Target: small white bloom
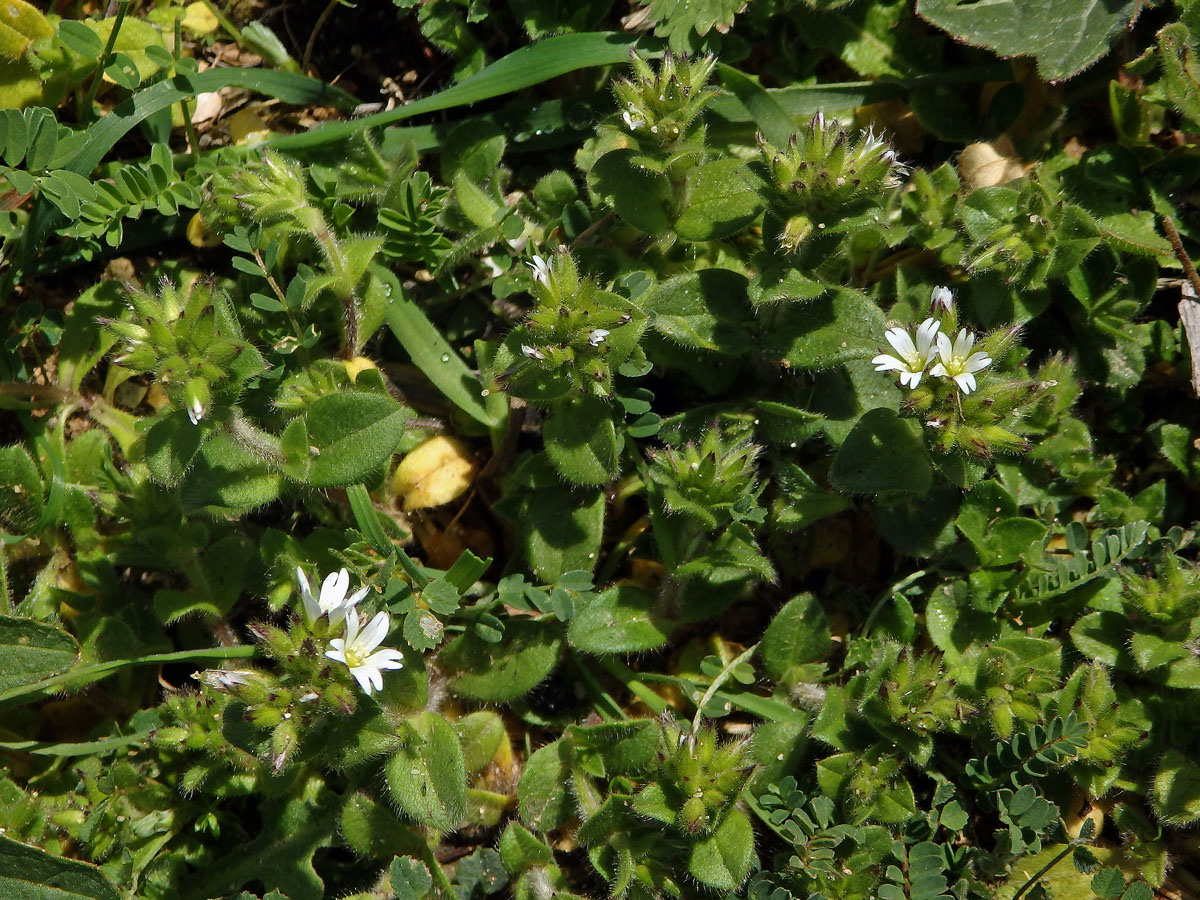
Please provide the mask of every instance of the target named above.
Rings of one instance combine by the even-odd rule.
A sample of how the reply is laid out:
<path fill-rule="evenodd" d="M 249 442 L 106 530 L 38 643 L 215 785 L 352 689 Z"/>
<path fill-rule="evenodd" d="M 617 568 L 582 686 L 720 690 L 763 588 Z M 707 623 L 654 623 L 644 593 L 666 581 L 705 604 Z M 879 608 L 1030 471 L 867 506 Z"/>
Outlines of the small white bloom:
<path fill-rule="evenodd" d="M 187 409 L 187 414 L 190 421 L 193 425 L 197 424 L 203 419 L 205 410 L 198 397 L 194 397 L 191 404 Z"/>
<path fill-rule="evenodd" d="M 538 349 L 529 345 L 521 344 L 521 351 L 523 355 L 531 359 L 540 360 L 545 359 L 545 354 Z"/>
<path fill-rule="evenodd" d="M 931 310 L 935 312 L 942 311 L 949 313 L 953 308 L 954 300 L 952 291 L 948 287 L 942 286 L 938 286 L 933 289 L 930 300 Z"/>
<path fill-rule="evenodd" d="M 590 332 L 588 336 L 588 342 L 591 346 L 595 347 L 604 342 L 605 339 L 610 333 L 607 329 L 597 328 Z"/>
<path fill-rule="evenodd" d="M 525 262 L 532 270 L 534 279 L 544 285 L 549 286 L 550 274 L 550 266 L 547 260 L 539 255 L 534 255 L 531 260 Z"/>
<path fill-rule="evenodd" d="M 310 624 L 325 614 L 333 625 L 339 624 L 347 615 L 368 593 L 368 588 L 362 588 L 349 597 L 346 596 L 349 586 L 349 576 L 345 567 L 336 573 L 330 573 L 324 580 L 321 586 L 319 597 L 314 597 L 309 583 L 301 567 L 297 566 L 296 573 L 304 608 L 305 618 Z"/>
<path fill-rule="evenodd" d="M 915 340 L 907 328 L 899 326 L 887 330 L 884 335 L 899 356 L 881 354 L 871 361 L 876 367 L 875 371 L 899 371 L 901 383 L 911 388 L 916 388 L 928 364 L 935 356 L 934 338 L 938 335 L 940 323 L 932 318 L 928 318 L 917 327 Z"/>
<path fill-rule="evenodd" d="M 964 394 L 969 393 L 977 387 L 974 373 L 986 368 L 993 360 L 983 351 L 971 352 L 976 338 L 963 327 L 952 342 L 948 335 L 940 332 L 937 336 L 937 350 L 940 360 L 929 372 L 933 376 L 953 379 Z"/>
<path fill-rule="evenodd" d="M 386 612 L 379 612 L 360 632 L 358 615 L 356 611 L 346 617 L 346 638 L 336 638 L 330 641 L 330 649 L 326 651 L 325 656 L 345 664 L 366 694 L 382 689 L 382 670 L 403 668 L 402 654 L 397 650 L 388 648 L 376 649 L 386 636 L 390 628 L 390 618 Z"/>
<path fill-rule="evenodd" d="M 643 121 L 630 115 L 629 110 L 622 111 L 622 118 L 628 128 L 632 131 L 637 130 L 641 125 L 645 124 Z"/>

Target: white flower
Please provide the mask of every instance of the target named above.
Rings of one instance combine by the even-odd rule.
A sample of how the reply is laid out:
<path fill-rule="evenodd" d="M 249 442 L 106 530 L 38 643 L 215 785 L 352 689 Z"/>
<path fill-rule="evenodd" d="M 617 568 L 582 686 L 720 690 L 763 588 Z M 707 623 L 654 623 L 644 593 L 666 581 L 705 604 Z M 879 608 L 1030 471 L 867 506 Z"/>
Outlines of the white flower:
<path fill-rule="evenodd" d="M 942 311 L 949 313 L 953 308 L 954 300 L 952 291 L 948 287 L 942 286 L 938 286 L 933 289 L 930 300 L 931 310 L 935 312 Z"/>
<path fill-rule="evenodd" d="M 387 648 L 375 650 L 386 636 L 390 628 L 390 618 L 386 612 L 378 612 L 368 625 L 360 631 L 358 615 L 356 611 L 346 617 L 346 637 L 333 639 L 325 655 L 346 665 L 365 693 L 369 695 L 374 690 L 382 690 L 382 669 L 403 669 L 402 654 L 398 650 Z"/>
<path fill-rule="evenodd" d="M 985 368 L 994 361 L 983 351 L 970 352 L 976 338 L 964 328 L 960 330 L 953 342 L 945 333 L 937 334 L 937 350 L 940 360 L 931 370 L 930 374 L 937 377 L 952 378 L 965 395 L 976 388 L 975 373 Z"/>
<path fill-rule="evenodd" d="M 631 131 L 635 131 L 645 123 L 640 119 L 632 117 L 627 109 L 626 110 L 622 112 L 622 118 L 626 125 Z"/>
<path fill-rule="evenodd" d="M 187 407 L 187 414 L 190 421 L 193 425 L 197 424 L 203 419 L 205 411 L 199 397 L 193 397 L 190 406 Z"/>
<path fill-rule="evenodd" d="M 534 255 L 531 260 L 525 262 L 532 269 L 534 279 L 544 285 L 549 286 L 550 274 L 550 266 L 547 260 L 538 255 Z"/>
<path fill-rule="evenodd" d="M 301 567 L 297 566 L 296 573 L 304 608 L 305 619 L 311 624 L 323 615 L 327 615 L 332 625 L 338 625 L 347 615 L 366 595 L 369 589 L 364 587 L 349 597 L 346 596 L 349 586 L 349 576 L 345 567 L 336 573 L 330 573 L 324 580 L 321 586 L 319 597 L 314 597 L 309 582 Z"/>
<path fill-rule="evenodd" d="M 521 353 L 528 358 L 537 360 L 541 360 L 545 359 L 545 354 L 538 349 L 529 345 L 521 344 Z"/>
<path fill-rule="evenodd" d="M 935 336 L 939 337 L 940 322 L 932 318 L 928 318 L 917 327 L 915 341 L 907 328 L 899 326 L 888 329 L 884 334 L 899 356 L 884 354 L 875 357 L 872 362 L 876 367 L 875 371 L 899 371 L 901 383 L 911 388 L 916 388 L 928 364 L 936 353 L 934 342 Z"/>
<path fill-rule="evenodd" d="M 588 336 L 588 342 L 591 346 L 595 347 L 604 342 L 605 339 L 610 333 L 607 329 L 597 328 L 590 332 Z"/>

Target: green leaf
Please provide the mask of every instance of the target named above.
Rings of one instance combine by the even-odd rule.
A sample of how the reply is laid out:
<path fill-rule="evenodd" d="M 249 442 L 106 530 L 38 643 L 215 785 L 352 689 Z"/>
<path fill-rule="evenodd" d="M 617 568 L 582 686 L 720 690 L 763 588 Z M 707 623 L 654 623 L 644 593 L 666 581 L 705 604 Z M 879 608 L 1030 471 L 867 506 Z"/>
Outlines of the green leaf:
<path fill-rule="evenodd" d="M 671 225 L 677 235 L 687 241 L 699 242 L 723 239 L 742 231 L 761 213 L 764 203 L 759 192 L 761 185 L 743 161 L 735 158 L 726 158 L 704 163 L 688 170 L 677 203 L 682 209 Z"/>
<path fill-rule="evenodd" d="M 548 831 L 560 826 L 574 814 L 575 808 L 568 784 L 571 773 L 571 746 L 565 739 L 559 739 L 538 749 L 527 759 L 518 788 L 517 796 L 520 820 L 527 826 L 536 831 Z"/>
<path fill-rule="evenodd" d="M 676 276 L 656 286 L 638 301 L 640 306 L 652 316 L 651 326 L 658 333 L 683 346 L 729 354 L 740 354 L 750 347 L 750 337 L 744 326 L 750 316 L 746 299 L 747 281 L 741 274 L 724 269 L 706 269 L 701 271 Z"/>
<path fill-rule="evenodd" d="M 185 511 L 204 509 L 217 513 L 246 512 L 276 500 L 284 483 L 284 475 L 273 470 L 256 454 L 225 433 L 218 433 L 206 442 L 194 459 L 187 478 L 181 490 Z"/>
<path fill-rule="evenodd" d="M 416 859 L 408 857 L 399 857 L 394 859 L 389 868 L 389 884 L 397 900 L 421 900 L 429 894 L 432 886 L 432 878 L 425 864 Z"/>
<path fill-rule="evenodd" d="M 619 473 L 617 438 L 610 406 L 598 397 L 584 396 L 556 404 L 543 424 L 543 438 L 547 456 L 561 475 L 570 482 L 582 485 L 599 485 L 615 479 Z"/>
<path fill-rule="evenodd" d="M 830 480 L 838 490 L 850 493 L 872 493 L 902 491 L 924 494 L 932 486 L 932 465 L 917 423 L 910 419 L 900 419 L 894 411 L 878 407 L 865 413 L 843 443 L 830 469 Z"/>
<path fill-rule="evenodd" d="M 1086 0 L 1058 0 L 1050 4 L 1039 0 L 992 0 L 984 5 L 958 0 L 917 0 L 916 11 L 921 17 L 966 43 L 986 47 L 1003 56 L 1033 56 L 1037 59 L 1039 74 L 1047 81 L 1066 79 L 1088 67 L 1107 52 L 1111 44 L 1131 22 L 1138 10 L 1138 0 L 1115 0 L 1102 4 Z"/>
<path fill-rule="evenodd" d="M 0 668 L 0 692 L 35 683 L 68 670 L 78 660 L 79 648 L 74 638 L 65 632 L 48 624 L 29 619 L 0 616 L 0 659 L 4 660 Z"/>
<path fill-rule="evenodd" d="M 96 31 L 79 21 L 68 19 L 62 19 L 58 25 L 58 36 L 69 49 L 85 57 L 93 60 L 98 59 L 103 51 L 103 43 Z"/>
<path fill-rule="evenodd" d="M 204 441 L 211 433 L 207 427 L 192 423 L 183 409 L 175 409 L 162 414 L 152 425 L 146 435 L 144 449 L 145 462 L 155 480 L 168 487 L 175 486 L 181 482 L 192 464 Z"/>
<path fill-rule="evenodd" d="M 75 860 L 60 858 L 0 835 L 0 895 L 9 900 L 120 900 L 120 895 L 105 875 L 95 866 Z"/>
<path fill-rule="evenodd" d="M 1100 900 L 1114 900 L 1121 895 L 1125 885 L 1124 875 L 1118 867 L 1101 869 L 1093 875 L 1090 883 L 1093 891 Z"/>
<path fill-rule="evenodd" d="M 754 854 L 753 848 L 754 840 L 752 827 L 746 814 L 736 808 L 731 810 L 715 834 L 692 845 L 688 861 L 688 872 L 703 884 L 718 890 L 729 891 L 735 890 L 746 880 Z"/>
<path fill-rule="evenodd" d="M 456 350 L 450 346 L 420 308 L 404 294 L 393 275 L 386 283 L 390 288 L 385 308 L 385 318 L 392 332 L 415 364 L 430 380 L 457 408 L 476 421 L 490 428 L 498 425 L 500 421 L 488 408 L 483 399 L 483 387 L 479 380 L 466 365 Z"/>
<path fill-rule="evenodd" d="M 41 520 L 45 506 L 44 488 L 38 469 L 29 453 L 21 446 L 0 447 L 0 526 L 16 534 L 21 534 L 36 528 Z"/>
<path fill-rule="evenodd" d="M 497 643 L 488 643 L 469 630 L 456 638 L 438 655 L 439 665 L 453 673 L 453 690 L 461 696 L 487 702 L 508 702 L 524 695 L 544 679 L 557 663 L 563 639 L 548 625 L 523 618 L 513 618 L 506 621 L 503 640 Z"/>
<path fill-rule="evenodd" d="M 401 811 L 418 823 L 440 830 L 453 830 L 466 813 L 466 772 L 459 738 L 450 723 L 436 713 L 422 712 L 402 723 L 399 730 L 404 745 L 385 763 L 385 775 L 388 789 Z"/>
<path fill-rule="evenodd" d="M 820 660 L 828 654 L 831 640 L 827 618 L 822 606 L 811 593 L 803 593 L 790 600 L 781 608 L 765 631 L 760 647 L 764 668 L 775 682 L 788 682 L 788 671 L 795 667 Z"/>
<path fill-rule="evenodd" d="M 633 585 L 618 585 L 601 592 L 580 599 L 574 616 L 569 623 L 568 640 L 573 647 L 586 653 L 605 654 L 651 650 L 665 644 L 673 627 L 658 611 L 658 601 L 651 592 Z"/>
<path fill-rule="evenodd" d="M 1151 799 L 1156 816 L 1166 824 L 1177 826 L 1189 825 L 1200 819 L 1200 771 L 1191 755 L 1171 748 L 1162 756 L 1153 784 Z"/>
<path fill-rule="evenodd" d="M 1167 95 L 1171 102 L 1190 123 L 1200 123 L 1200 72 L 1188 27 L 1180 21 L 1165 27 L 1158 33 L 1158 56 L 1162 67 Z"/>
<path fill-rule="evenodd" d="M 422 849 L 422 840 L 410 825 L 400 821 L 390 809 L 376 802 L 363 792 L 357 792 L 350 796 L 342 810 L 339 825 L 341 833 L 347 844 L 356 854 L 369 857 L 386 857 L 398 854 L 419 854 Z"/>
<path fill-rule="evenodd" d="M 785 359 L 794 368 L 813 370 L 825 369 L 853 360 L 870 358 L 878 351 L 886 329 L 886 318 L 875 302 L 858 291 L 836 286 L 820 297 L 785 303 L 774 318 L 772 330 L 762 337 L 767 351 Z"/>
<path fill-rule="evenodd" d="M 778 147 L 786 146 L 790 138 L 797 130 L 795 121 L 771 95 L 768 91 L 749 76 L 728 65 L 718 64 L 717 73 L 722 85 L 733 94 L 745 109 L 761 134 L 771 143 Z"/>
<path fill-rule="evenodd" d="M 669 231 L 671 227 L 669 213 L 673 200 L 671 185 L 666 176 L 648 169 L 634 162 L 636 151 L 626 148 L 607 153 L 598 160 L 588 174 L 588 182 L 594 192 L 614 209 L 627 223 L 649 234 L 656 235 Z"/>
<path fill-rule="evenodd" d="M 239 843 L 229 854 L 214 861 L 195 877 L 188 880 L 180 895 L 183 900 L 203 900 L 236 890 L 252 882 L 260 882 L 264 889 L 278 888 L 289 900 L 322 900 L 325 894 L 323 881 L 314 868 L 312 858 L 317 849 L 330 843 L 338 820 L 337 805 L 341 800 L 322 787 L 318 778 L 316 790 L 311 783 L 305 787 L 304 796 L 270 799 L 261 804 L 258 819 L 262 823 L 261 830 L 251 841 Z"/>
<path fill-rule="evenodd" d="M 309 439 L 318 452 L 309 472 L 309 484 L 314 487 L 333 487 L 367 481 L 392 455 L 407 427 L 411 413 L 385 394 L 352 391 L 322 396 L 308 406 L 307 423 Z"/>

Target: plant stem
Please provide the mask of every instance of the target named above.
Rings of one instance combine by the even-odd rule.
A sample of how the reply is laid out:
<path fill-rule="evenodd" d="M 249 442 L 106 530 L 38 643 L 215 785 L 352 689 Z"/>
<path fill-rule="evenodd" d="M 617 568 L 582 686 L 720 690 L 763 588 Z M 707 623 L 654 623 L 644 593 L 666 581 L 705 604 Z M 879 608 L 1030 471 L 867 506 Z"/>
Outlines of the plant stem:
<path fill-rule="evenodd" d="M 339 0 L 331 0 L 319 16 L 307 41 L 301 65 L 301 72 L 307 74 L 317 38 L 333 11 L 339 4 Z"/>
<path fill-rule="evenodd" d="M 93 104 L 105 69 L 109 63 L 121 26 L 130 6 L 131 0 L 119 0 L 115 18 L 109 37 L 100 58 L 86 97 L 81 114 L 88 120 L 92 119 Z"/>
<path fill-rule="evenodd" d="M 1012 900 L 1018 900 L 1029 889 L 1035 884 L 1063 859 L 1073 851 L 1075 845 L 1072 843 L 1066 846 L 1063 850 L 1030 877 L 1013 895 Z"/>
<path fill-rule="evenodd" d="M 246 49 L 246 43 L 241 31 L 212 0 L 201 0 L 206 7 L 214 16 L 220 25 L 233 39 L 240 49 Z"/>

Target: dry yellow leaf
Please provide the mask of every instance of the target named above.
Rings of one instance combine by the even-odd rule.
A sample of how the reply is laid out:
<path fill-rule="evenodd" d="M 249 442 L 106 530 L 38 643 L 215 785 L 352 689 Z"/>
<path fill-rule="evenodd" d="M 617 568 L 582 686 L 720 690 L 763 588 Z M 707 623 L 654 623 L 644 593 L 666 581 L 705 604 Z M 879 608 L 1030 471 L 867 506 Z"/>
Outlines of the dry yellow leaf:
<path fill-rule="evenodd" d="M 272 133 L 267 121 L 255 108 L 247 107 L 233 114 L 228 121 L 228 125 L 231 139 L 236 146 L 247 146 L 259 144 L 271 137 Z"/>
<path fill-rule="evenodd" d="M 358 375 L 362 372 L 369 369 L 377 369 L 376 364 L 371 360 L 363 356 L 358 356 L 352 359 L 344 361 L 343 365 L 351 382 L 356 382 Z"/>
<path fill-rule="evenodd" d="M 401 461 L 394 474 L 393 483 L 394 492 L 403 498 L 403 508 L 407 511 L 436 507 L 450 502 L 468 491 L 475 473 L 475 465 L 465 445 L 454 437 L 434 436 L 417 447 Z"/>
<path fill-rule="evenodd" d="M 986 187 L 1002 185 L 1025 175 L 1026 168 L 1019 157 L 1011 140 L 1006 135 L 993 142 L 979 142 L 968 145 L 959 155 L 958 166 L 961 177 L 971 190 Z"/>
<path fill-rule="evenodd" d="M 195 247 L 213 247 L 222 244 L 222 237 L 209 228 L 199 212 L 197 212 L 190 218 L 186 231 L 187 240 Z"/>
<path fill-rule="evenodd" d="M 219 26 L 219 22 L 217 18 L 204 2 L 192 2 L 185 7 L 185 14 L 181 22 L 182 28 L 198 35 L 206 35 L 215 32 Z"/>

